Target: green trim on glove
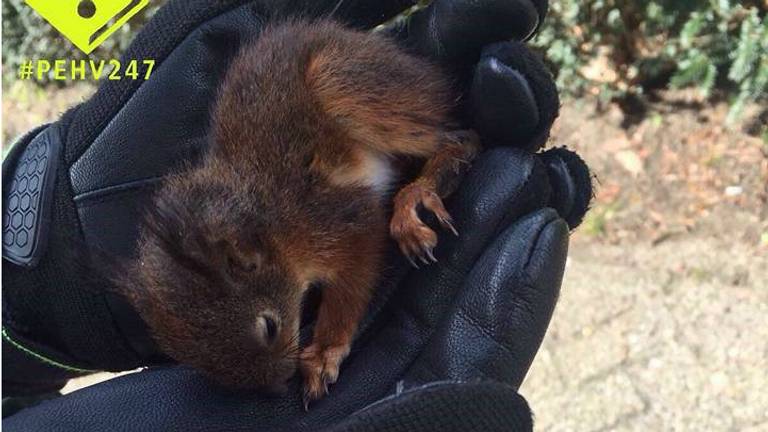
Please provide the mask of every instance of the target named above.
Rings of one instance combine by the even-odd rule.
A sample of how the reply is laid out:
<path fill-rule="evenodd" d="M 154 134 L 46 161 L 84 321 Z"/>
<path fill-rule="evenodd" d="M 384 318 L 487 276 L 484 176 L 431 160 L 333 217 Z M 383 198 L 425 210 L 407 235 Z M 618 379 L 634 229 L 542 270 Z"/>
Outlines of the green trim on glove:
<path fill-rule="evenodd" d="M 23 352 L 48 365 L 70 371 L 81 373 L 91 373 L 100 372 L 98 370 L 79 368 L 61 363 L 48 358 L 25 347 L 11 338 L 4 327 L 2 329 L 2 337 L 16 348 Z"/>

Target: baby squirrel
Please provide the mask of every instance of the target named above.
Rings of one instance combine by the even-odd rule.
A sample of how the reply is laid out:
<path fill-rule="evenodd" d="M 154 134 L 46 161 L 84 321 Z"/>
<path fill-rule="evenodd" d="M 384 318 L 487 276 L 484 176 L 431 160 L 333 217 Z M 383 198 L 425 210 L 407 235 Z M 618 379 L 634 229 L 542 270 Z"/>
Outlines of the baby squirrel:
<path fill-rule="evenodd" d="M 243 47 L 228 69 L 212 113 L 212 145 L 200 164 L 168 176 L 156 195 L 139 237 L 138 256 L 124 291 L 149 328 L 160 349 L 179 362 L 196 367 L 227 386 L 268 389 L 282 387 L 298 368 L 304 376 L 304 403 L 322 397 L 337 378 L 382 267 L 389 233 L 412 263 L 431 260 L 438 235 L 420 220 L 416 210 L 420 206 L 432 212 L 443 227 L 456 232 L 441 199 L 453 191 L 461 165 L 471 161 L 478 148 L 478 137 L 471 131 L 450 131 L 457 95 L 442 72 L 424 59 L 407 54 L 382 35 L 350 30 L 330 21 L 288 21 L 266 27 L 258 40 Z M 311 344 L 301 349 L 298 340 L 303 295 L 313 283 L 323 287 Z M 417 178 L 392 196 L 391 188 L 402 179 L 398 161 L 404 158 L 425 161 Z"/>

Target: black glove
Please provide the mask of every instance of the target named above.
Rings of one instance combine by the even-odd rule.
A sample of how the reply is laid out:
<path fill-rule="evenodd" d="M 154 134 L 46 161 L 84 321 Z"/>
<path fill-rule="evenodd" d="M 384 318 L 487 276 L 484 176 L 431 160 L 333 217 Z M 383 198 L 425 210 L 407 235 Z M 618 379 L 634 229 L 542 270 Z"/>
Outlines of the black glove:
<path fill-rule="evenodd" d="M 266 2 L 241 0 L 228 2 L 176 1 L 163 8 L 139 35 L 124 58 L 154 58 L 158 64 L 151 80 L 142 84 L 129 81 L 106 82 L 92 99 L 64 115 L 60 121 L 21 140 L 3 164 L 4 224 L 3 361 L 4 394 L 19 394 L 34 386 L 36 392 L 59 386 L 67 376 L 91 369 L 123 370 L 156 361 L 157 354 L 133 311 L 99 284 L 103 281 L 77 263 L 92 250 L 126 257 L 133 250 L 140 212 L 161 176 L 203 152 L 206 146 L 207 114 L 216 86 L 240 41 L 256 36 L 265 21 L 279 15 L 303 14 L 317 17 L 335 9 L 334 16 L 356 26 L 369 27 L 399 12 L 405 2 L 357 1 L 296 1 Z M 498 143 L 531 148 L 544 140 L 557 110 L 556 94 L 548 77 L 538 63 L 516 43 L 503 43 L 487 50 L 474 76 L 466 73 L 480 56 L 479 48 L 496 40 L 530 33 L 540 20 L 516 21 L 507 35 L 480 30 L 473 37 L 472 28 L 485 29 L 489 26 L 464 19 L 474 16 L 490 19 L 536 16 L 546 8 L 527 1 L 440 1 L 414 17 L 410 25 L 393 29 L 406 45 L 451 67 L 468 82 L 473 82 L 468 112 L 476 113 L 475 126 L 483 135 L 500 136 L 478 120 L 505 111 L 508 125 L 522 124 L 524 128 L 509 127 Z M 578 184 L 576 188 L 556 189 L 554 196 L 567 198 L 551 204 L 570 218 L 579 219 L 588 200 L 588 184 L 567 174 L 579 161 L 571 156 L 551 155 L 544 165 L 522 152 L 516 155 L 539 167 L 534 181 L 514 169 L 521 163 L 507 165 L 508 174 L 532 184 L 549 184 L 543 165 L 551 166 L 556 184 Z M 412 343 L 430 335 L 411 333 L 408 327 L 387 331 L 397 303 L 407 301 L 383 288 L 372 306 L 372 320 L 358 343 L 367 345 L 365 335 L 380 327 L 384 334 L 398 330 L 378 346 L 403 348 L 412 352 L 453 351 L 452 338 L 443 337 L 434 346 Z M 515 321 L 527 344 L 518 365 L 497 366 L 507 375 L 524 376 L 550 317 L 545 313 Z M 368 379 L 359 382 L 354 393 L 337 385 L 333 393 L 353 395 L 354 403 L 338 409 L 339 415 L 383 395 L 376 387 L 391 389 L 397 376 L 383 376 L 367 390 Z M 450 321 L 450 299 L 404 288 L 436 323 L 441 316 Z M 528 210 L 549 205 L 547 192 L 540 191 L 537 203 L 529 208 L 508 196 L 495 195 L 476 205 L 515 206 L 517 217 Z M 33 161 L 38 172 L 38 189 L 29 194 L 34 204 L 11 206 L 32 185 L 28 172 Z M 504 225 L 488 226 L 485 234 L 468 229 L 460 241 L 485 241 Z M 564 257 L 552 256 L 555 280 L 545 302 L 552 306 Z M 423 281 L 433 276 L 437 288 L 446 283 L 437 267 L 409 276 Z M 517 103 L 505 103 L 495 112 L 481 103 L 488 98 L 506 94 Z M 486 184 L 501 174 L 485 172 L 476 185 Z M 21 213 L 23 224 L 30 213 L 31 226 L 23 227 L 13 220 Z M 478 340 L 470 350 L 481 355 L 484 346 Z M 45 381 L 43 371 L 56 373 L 55 380 Z M 157 373 L 188 374 L 183 368 Z M 465 371 L 463 378 L 474 379 L 480 375 Z M 412 383 L 433 381 L 413 376 Z M 380 377 L 371 362 L 370 373 Z M 21 232 L 29 240 L 21 244 Z M 505 53 L 523 52 L 522 57 Z M 461 206 L 454 210 L 458 220 Z M 503 187 L 515 188 L 515 181 Z M 429 26 L 436 22 L 451 25 Z"/>
<path fill-rule="evenodd" d="M 330 394 L 311 405 L 309 412 L 303 412 L 299 376 L 292 380 L 288 394 L 278 397 L 229 392 L 212 385 L 201 374 L 184 367 L 161 367 L 115 379 L 27 409 L 3 422 L 8 430 L 125 430 L 138 428 L 142 430 L 315 430 L 329 428 L 336 430 L 530 430 L 530 415 L 525 401 L 515 394 L 543 338 L 557 297 L 565 263 L 569 226 L 553 209 L 546 208 L 552 195 L 550 175 L 555 173 L 537 156 L 518 149 L 498 148 L 480 154 L 457 193 L 448 204 L 461 236 L 444 236 L 436 251 L 439 263 L 408 273 L 397 286 L 378 289 L 370 312 Z M 566 160 L 555 152 L 544 157 L 559 160 L 565 170 L 585 169 L 576 159 Z M 580 175 L 567 174 L 572 180 Z"/>

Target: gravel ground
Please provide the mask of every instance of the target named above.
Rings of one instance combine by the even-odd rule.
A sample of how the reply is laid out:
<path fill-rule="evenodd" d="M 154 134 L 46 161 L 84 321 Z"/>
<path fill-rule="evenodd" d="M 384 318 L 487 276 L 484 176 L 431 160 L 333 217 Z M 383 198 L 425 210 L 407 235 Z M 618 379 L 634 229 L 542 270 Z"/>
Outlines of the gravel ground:
<path fill-rule="evenodd" d="M 544 343 L 521 390 L 528 399 L 536 415 L 536 431 L 627 431 L 646 430 L 725 431 L 768 430 L 768 394 L 764 387 L 768 381 L 767 363 L 768 355 L 768 258 L 746 248 L 706 238 L 694 238 L 664 243 L 658 246 L 636 245 L 631 248 L 601 244 L 577 236 L 573 241 L 560 301 Z"/>
<path fill-rule="evenodd" d="M 542 347 L 521 390 L 536 413 L 536 431 L 768 431 L 768 421 L 768 303 L 768 143 L 744 133 L 744 126 L 722 127 L 727 105 L 701 105 L 684 92 L 663 95 L 664 103 L 650 106 L 646 118 L 627 128 L 624 116 L 614 108 L 598 113 L 584 100 L 565 105 L 552 139 L 579 151 L 597 175 L 598 187 L 594 208 L 572 238 L 567 269 L 559 303 Z"/>

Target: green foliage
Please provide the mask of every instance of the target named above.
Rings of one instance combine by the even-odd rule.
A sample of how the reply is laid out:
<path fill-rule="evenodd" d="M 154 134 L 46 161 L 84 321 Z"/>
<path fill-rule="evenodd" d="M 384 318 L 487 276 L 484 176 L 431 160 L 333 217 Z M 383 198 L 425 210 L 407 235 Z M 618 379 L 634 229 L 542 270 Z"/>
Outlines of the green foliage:
<path fill-rule="evenodd" d="M 768 4 L 765 0 L 552 0 L 550 4 L 550 14 L 534 44 L 543 51 L 556 72 L 559 87 L 565 95 L 594 94 L 605 100 L 643 92 L 659 86 L 698 88 L 703 96 L 726 95 L 732 101 L 731 120 L 735 119 L 748 103 L 765 98 L 768 86 Z M 127 47 L 138 29 L 165 0 L 156 0 L 116 32 L 88 57 L 74 47 L 21 0 L 2 0 L 4 82 L 15 81 L 19 62 L 32 59 L 78 59 L 91 57 L 97 60 L 115 58 Z M 429 0 L 419 0 L 419 4 L 426 4 Z M 600 76 L 600 70 L 611 72 Z M 70 82 L 56 82 L 64 86 Z"/>
<path fill-rule="evenodd" d="M 75 60 L 91 58 L 95 60 L 117 58 L 129 44 L 136 32 L 157 9 L 163 1 L 155 0 L 147 7 L 142 10 L 127 23 L 122 26 L 90 55 L 86 56 L 67 40 L 22 0 L 2 0 L 2 33 L 3 81 L 6 83 L 15 81 L 18 68 L 22 62 L 30 60 L 45 59 L 51 61 L 58 59 Z M 73 84 L 69 81 L 55 81 L 59 85 Z M 54 81 L 45 80 L 39 84 L 47 84 Z"/>
<path fill-rule="evenodd" d="M 574 95 L 592 93 L 608 99 L 629 94 L 638 94 L 660 86 L 698 88 L 704 98 L 709 98 L 715 93 L 729 97 L 732 105 L 729 121 L 735 120 L 748 103 L 765 99 L 768 88 L 768 3 L 761 0 L 735 2 L 731 0 L 658 0 L 646 1 L 624 0 L 560 0 L 550 2 L 550 15 L 535 43 L 546 55 L 556 72 L 558 84 L 564 93 Z M 601 67 L 616 72 L 605 76 L 594 72 Z"/>

